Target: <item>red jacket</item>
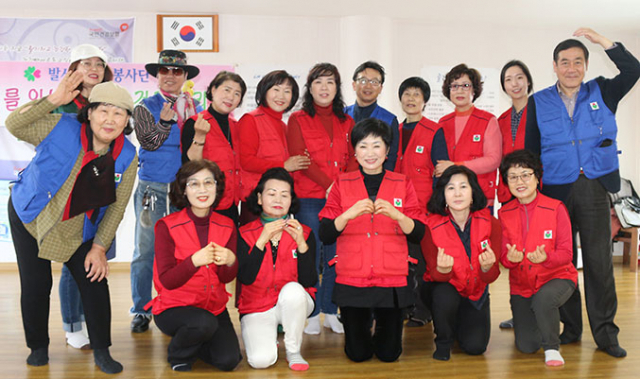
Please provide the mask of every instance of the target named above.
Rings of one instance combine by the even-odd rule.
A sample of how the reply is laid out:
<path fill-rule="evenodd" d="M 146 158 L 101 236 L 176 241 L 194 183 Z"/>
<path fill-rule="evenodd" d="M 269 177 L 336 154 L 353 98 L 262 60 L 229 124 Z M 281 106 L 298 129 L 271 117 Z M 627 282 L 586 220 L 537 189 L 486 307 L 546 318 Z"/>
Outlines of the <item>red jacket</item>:
<path fill-rule="evenodd" d="M 337 253 L 331 263 L 336 265 L 336 283 L 359 287 L 402 287 L 407 285 L 408 263 L 416 261 L 409 256 L 406 237 L 398 223 L 390 218 L 382 215 L 365 214 L 349 221 L 337 240 Z M 368 197 L 361 171 L 354 171 L 339 176 L 331 191 L 325 206 L 318 217 L 334 219 L 346 211 L 358 201 Z M 402 174 L 386 171 L 376 198 L 387 200 L 407 216 L 424 222 L 424 212 L 421 212 L 413 184 Z"/>
<path fill-rule="evenodd" d="M 225 290 L 225 284 L 220 282 L 217 275 L 218 267 L 214 264 L 199 267 L 197 271 L 188 282 L 176 289 L 171 290 L 164 288 L 159 278 L 155 260 L 153 278 L 157 295 L 147 306 L 151 305 L 153 314 L 157 315 L 170 308 L 188 306 L 198 307 L 217 315 L 224 311 L 228 300 L 231 295 Z M 163 219 L 176 246 L 175 257 L 178 264 L 186 259 L 190 259 L 193 254 L 202 248 L 193 222 L 187 214 L 185 209 L 167 216 Z M 229 239 L 233 233 L 234 227 L 233 223 L 230 219 L 215 212 L 211 212 L 208 241 L 213 241 L 222 246 L 226 246 Z"/>
<path fill-rule="evenodd" d="M 265 255 L 255 281 L 250 285 L 242 285 L 237 305 L 240 314 L 246 314 L 265 311 L 274 307 L 277 303 L 279 294 L 283 286 L 290 282 L 298 282 L 297 255 L 297 245 L 288 233 L 283 232 L 278 247 L 278 252 L 274 266 L 272 258 L 271 244 L 265 244 Z M 242 237 L 250 247 L 250 252 L 263 231 L 263 225 L 259 219 L 240 227 L 240 232 Z M 302 225 L 304 237 L 308 238 L 311 230 L 307 225 Z M 316 288 L 304 288 L 315 299 Z"/>
<path fill-rule="evenodd" d="M 237 205 L 240 199 L 241 191 L 240 165 L 238 151 L 240 145 L 237 128 L 237 121 L 229 116 L 229 129 L 233 146 L 233 149 L 228 141 L 227 136 L 224 136 L 215 118 L 206 110 L 200 113 L 202 113 L 204 119 L 210 123 L 210 130 L 207 134 L 203 151 L 203 159 L 207 159 L 216 163 L 225 175 L 225 190 L 222 198 L 217 207 L 219 209 L 226 209 Z M 198 116 L 195 115 L 190 118 L 196 121 Z"/>
<path fill-rule="evenodd" d="M 502 150 L 503 157 L 516 150 L 524 149 L 525 131 L 526 127 L 527 107 L 524 108 L 517 130 L 515 143 L 513 140 L 511 130 L 511 118 L 513 107 L 506 111 L 499 117 L 498 121 L 502 136 L 503 141 Z M 502 177 L 500 175 L 497 193 L 498 201 L 502 203 L 509 201 L 512 197 L 507 184 L 502 181 Z"/>
<path fill-rule="evenodd" d="M 333 122 L 333 140 L 331 140 L 317 117 L 312 118 L 304 110 L 300 110 L 291 114 L 291 119 L 295 119 L 298 123 L 308 152 L 312 160 L 326 176 L 334 180 L 342 173 L 346 171 L 347 165 L 350 159 L 349 154 L 350 132 L 353 125 L 352 119 L 348 116 L 341 123 L 337 116 L 332 116 Z M 326 195 L 325 189 L 313 181 L 302 172 L 294 174 L 295 189 L 298 196 L 302 198 L 316 198 L 325 199 Z"/>
<path fill-rule="evenodd" d="M 406 175 L 414 184 L 421 208 L 426 212 L 426 205 L 432 194 L 433 178 L 434 167 L 431 158 L 431 150 L 435 134 L 440 127 L 438 124 L 424 117 L 422 118 L 415 127 L 404 153 L 402 151 L 403 142 L 402 139 L 402 134 L 403 123 L 399 127 L 399 133 L 400 137 L 397 162 L 395 171 Z"/>
<path fill-rule="evenodd" d="M 557 222 L 557 213 L 562 206 L 561 202 L 538 193 L 535 210 L 532 216 L 528 216 L 529 226 L 525 241 L 523 241 L 522 221 L 520 213 L 522 206 L 517 200 L 510 201 L 499 210 L 499 216 L 505 236 L 520 251 L 525 250 L 525 256 L 522 262 L 514 263 L 508 260 L 506 254 L 502 256 L 501 261 L 505 267 L 510 269 L 509 275 L 511 294 L 526 297 L 532 297 L 544 284 L 553 279 L 568 279 L 576 283 L 578 274 L 575 268 L 570 261 L 551 268 L 545 267 L 544 263 L 534 264 L 526 258 L 526 254 L 535 250 L 537 246 L 544 245 L 547 256 L 552 256 L 555 252 L 558 227 Z"/>
<path fill-rule="evenodd" d="M 244 115 L 239 122 L 239 128 L 243 129 L 243 119 L 252 117 L 256 124 L 257 136 L 251 136 L 258 139 L 259 143 L 257 154 L 257 158 L 264 160 L 284 162 L 289 158 L 287 143 L 285 136 L 285 123 L 276 119 L 272 116 L 268 115 L 262 107 L 258 107 L 257 109 Z M 243 181 L 242 186 L 242 199 L 245 199 L 257 185 L 263 172 L 256 172 L 248 171 L 242 166 L 241 175 Z M 242 153 L 242 146 L 240 150 Z"/>
<path fill-rule="evenodd" d="M 457 143 L 455 141 L 455 112 L 442 117 L 439 121 L 439 123 L 443 129 L 448 148 L 449 157 L 451 161 L 456 162 L 469 161 L 484 156 L 483 148 L 485 132 L 490 120 L 494 116 L 490 113 L 474 107 L 474 108 Z M 496 181 L 496 171 L 478 175 L 478 181 L 487 199 L 492 199 L 495 197 Z"/>
<path fill-rule="evenodd" d="M 489 213 L 488 209 L 481 210 L 471 213 L 471 259 L 467 256 L 466 251 L 449 215 L 445 216 L 437 214 L 430 214 L 427 218 L 427 225 L 432 238 L 424 238 L 422 242 L 422 249 L 427 265 L 427 269 L 423 277 L 424 281 L 437 281 L 448 282 L 454 286 L 462 296 L 475 301 L 481 297 L 487 285 L 499 277 L 500 235 L 492 226 L 495 220 L 495 225 L 498 226 L 497 221 Z M 484 244 L 489 244 L 496 255 L 496 264 L 486 273 L 482 272 L 478 257 L 484 250 Z M 437 247 L 443 248 L 445 253 L 453 257 L 454 262 L 452 271 L 448 274 L 442 274 L 437 271 Z"/>

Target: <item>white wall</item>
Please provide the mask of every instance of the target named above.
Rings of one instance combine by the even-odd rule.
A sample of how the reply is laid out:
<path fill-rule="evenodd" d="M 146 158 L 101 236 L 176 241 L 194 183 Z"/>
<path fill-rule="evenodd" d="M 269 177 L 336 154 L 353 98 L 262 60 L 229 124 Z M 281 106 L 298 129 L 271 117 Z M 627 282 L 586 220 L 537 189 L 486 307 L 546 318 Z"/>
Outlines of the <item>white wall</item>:
<path fill-rule="evenodd" d="M 464 62 L 473 67 L 494 67 L 498 69 L 510 59 L 519 58 L 528 65 L 533 75 L 536 90 L 555 83 L 552 67 L 552 50 L 558 42 L 569 37 L 579 25 L 568 25 L 563 28 L 549 28 L 542 25 L 537 28 L 502 28 L 488 23 L 473 27 L 465 26 L 464 20 L 436 25 L 377 16 L 315 17 L 289 17 L 230 15 L 223 14 L 219 16 L 220 53 L 190 53 L 189 58 L 191 64 L 304 64 L 310 66 L 323 60 L 337 64 L 343 78 L 343 93 L 348 104 L 354 101 L 350 78 L 355 67 L 366 59 L 378 60 L 387 69 L 388 75 L 379 103 L 402 117 L 396 90 L 403 79 L 420 74 L 422 67 L 428 65 L 452 66 Z M 107 12 L 96 13 L 63 11 L 59 13 L 26 10 L 21 12 L 5 12 L 2 17 L 56 17 L 83 18 L 136 17 L 134 61 L 138 63 L 152 62 L 157 59 L 156 45 L 156 14 L 163 11 L 145 13 Z M 640 153 L 637 147 L 640 140 L 640 91 L 637 86 L 621 103 L 618 112 L 619 133 L 618 142 L 623 154 L 620 158 L 622 175 L 631 179 L 640 188 Z M 587 79 L 600 75 L 611 78 L 618 72 L 600 47 L 585 42 L 592 52 Z M 118 233 L 118 260 L 130 261 L 133 248 L 133 211 L 131 206 Z M 616 25 L 607 25 L 596 30 L 614 40 L 623 42 L 629 50 L 640 56 L 640 27 L 633 33 L 622 34 L 616 31 Z M 507 109 L 509 103 L 506 95 L 501 98 L 501 109 Z"/>

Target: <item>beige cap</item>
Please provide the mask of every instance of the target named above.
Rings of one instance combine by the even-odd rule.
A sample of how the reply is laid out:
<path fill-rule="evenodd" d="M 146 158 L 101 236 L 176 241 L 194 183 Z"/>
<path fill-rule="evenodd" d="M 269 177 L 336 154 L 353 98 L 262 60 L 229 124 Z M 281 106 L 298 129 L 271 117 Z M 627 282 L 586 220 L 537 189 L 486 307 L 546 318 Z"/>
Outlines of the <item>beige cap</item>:
<path fill-rule="evenodd" d="M 130 93 L 123 87 L 113 82 L 104 82 L 93 87 L 89 97 L 89 103 L 106 103 L 114 105 L 131 112 L 133 111 L 134 103 Z"/>
<path fill-rule="evenodd" d="M 70 63 L 89 58 L 96 57 L 100 58 L 103 62 L 107 63 L 107 55 L 99 48 L 94 45 L 90 44 L 82 44 L 75 47 L 71 50 Z"/>

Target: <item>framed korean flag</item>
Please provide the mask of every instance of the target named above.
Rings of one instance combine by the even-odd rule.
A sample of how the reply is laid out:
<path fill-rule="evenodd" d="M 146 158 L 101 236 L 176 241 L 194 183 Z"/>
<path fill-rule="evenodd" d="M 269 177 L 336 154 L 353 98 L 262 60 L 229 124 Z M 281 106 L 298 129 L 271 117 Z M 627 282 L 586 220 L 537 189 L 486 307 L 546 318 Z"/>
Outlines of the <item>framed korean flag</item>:
<path fill-rule="evenodd" d="M 218 15 L 157 15 L 157 48 L 158 52 L 166 49 L 179 50 L 185 52 L 219 52 L 218 37 Z"/>

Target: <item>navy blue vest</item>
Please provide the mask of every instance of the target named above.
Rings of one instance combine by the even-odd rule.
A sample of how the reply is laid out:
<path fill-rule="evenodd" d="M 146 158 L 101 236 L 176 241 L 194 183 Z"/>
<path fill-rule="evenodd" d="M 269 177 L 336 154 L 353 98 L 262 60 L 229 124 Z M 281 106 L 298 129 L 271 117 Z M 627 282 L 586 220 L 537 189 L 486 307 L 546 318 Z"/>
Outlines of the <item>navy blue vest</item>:
<path fill-rule="evenodd" d="M 68 178 L 82 148 L 80 134 L 82 125 L 77 120 L 76 115 L 65 113 L 53 129 L 47 136 L 36 148 L 36 155 L 26 168 L 20 172 L 11 192 L 12 203 L 21 221 L 26 224 L 34 220 L 57 193 Z M 116 189 L 121 181 L 122 176 L 131 163 L 135 156 L 135 147 L 125 138 L 123 148 L 115 162 L 115 173 Z M 83 243 L 93 238 L 108 206 L 100 208 L 97 221 L 94 225 L 85 215 L 83 234 Z"/>
<path fill-rule="evenodd" d="M 139 150 L 139 178 L 143 180 L 162 183 L 170 183 L 174 181 L 176 173 L 181 166 L 181 132 L 177 123 L 174 123 L 171 128 L 170 134 L 162 145 L 157 149 L 153 151 L 146 150 L 141 147 Z M 166 101 L 159 92 L 153 96 L 142 100 L 143 104 L 150 112 L 156 121 L 160 120 L 160 114 L 163 106 Z M 202 108 L 196 100 L 196 113 L 202 112 Z"/>
<path fill-rule="evenodd" d="M 537 120 L 540 132 L 541 150 L 541 158 L 544 170 L 543 175 L 543 183 L 554 185 L 570 184 L 577 181 L 581 168 L 587 178 L 596 179 L 619 169 L 616 144 L 617 128 L 614 114 L 604 103 L 599 86 L 595 80 L 581 84 L 572 119 L 568 113 L 555 85 L 547 88 L 534 94 Z"/>

